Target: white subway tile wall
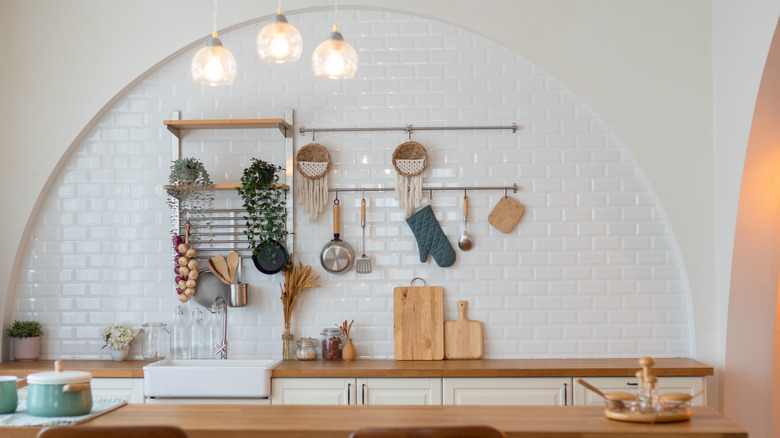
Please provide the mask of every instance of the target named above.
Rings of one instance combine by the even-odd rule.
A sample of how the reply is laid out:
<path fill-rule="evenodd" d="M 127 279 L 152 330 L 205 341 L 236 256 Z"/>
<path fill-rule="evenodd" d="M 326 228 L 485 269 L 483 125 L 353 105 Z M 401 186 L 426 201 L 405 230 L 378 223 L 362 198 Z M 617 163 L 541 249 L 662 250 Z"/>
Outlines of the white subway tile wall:
<path fill-rule="evenodd" d="M 304 291 L 292 316 L 295 336 L 318 336 L 321 329 L 354 318 L 353 336 L 360 358 L 393 358 L 393 287 L 408 285 L 415 276 L 445 289 L 445 320 L 457 319 L 456 300 L 468 300 L 468 318 L 484 322 L 486 358 L 690 356 L 694 337 L 688 287 L 671 230 L 641 171 L 595 114 L 565 87 L 516 53 L 467 30 L 413 16 L 376 11 L 340 10 L 340 30 L 361 56 L 357 79 L 338 81 L 313 78 L 309 60 L 314 47 L 328 35 L 334 16 L 327 11 L 287 15 L 302 33 L 306 45 L 300 62 L 274 66 L 258 61 L 253 44 L 262 22 L 221 34 L 223 44 L 236 55 L 240 74 L 232 87 L 214 88 L 195 85 L 187 76 L 193 49 L 148 75 L 104 116 L 68 160 L 34 224 L 15 293 L 14 318 L 40 320 L 45 327 L 43 358 L 108 358 L 98 334 L 104 324 L 125 321 L 138 328 L 142 322 L 170 322 L 178 302 L 172 283 L 170 215 L 163 186 L 168 180 L 172 138 L 161 122 L 180 110 L 184 119 L 279 117 L 292 108 L 296 128 L 509 125 L 517 121 L 520 131 L 416 131 L 411 138 L 426 146 L 430 159 L 423 181 L 429 186 L 521 186 L 518 194 L 507 194 L 525 204 L 526 214 L 511 233 L 503 234 L 487 223 L 489 214 L 504 192 L 470 191 L 469 231 L 476 243 L 472 252 L 458 251 L 456 264 L 442 269 L 430 258 L 421 264 L 414 238 L 392 193 L 368 192 L 367 251 L 374 270 L 369 274 L 329 274 L 319 265 L 319 251 L 333 236 L 329 211 L 315 222 L 296 204 L 294 260 L 313 266 L 321 287 Z M 282 275 L 261 275 L 247 260 L 243 280 L 251 285 L 247 307 L 229 309 L 230 357 L 280 358 L 283 319 L 279 295 Z M 397 179 L 390 157 L 397 146 L 409 138 L 402 132 L 318 133 L 315 140 L 329 149 L 333 164 L 329 175 L 331 187 L 393 187 Z M 216 183 L 237 183 L 251 156 L 284 165 L 284 138 L 275 130 L 202 130 L 184 134 L 182 155 L 201 158 Z M 438 191 L 424 194 L 455 249 L 462 230 L 462 192 Z M 360 255 L 359 193 L 341 193 L 342 236 Z M 313 139 L 295 133 L 296 150 Z M 235 193 L 219 193 L 233 204 L 240 204 Z M 140 342 L 135 343 L 131 354 L 140 359 Z"/>

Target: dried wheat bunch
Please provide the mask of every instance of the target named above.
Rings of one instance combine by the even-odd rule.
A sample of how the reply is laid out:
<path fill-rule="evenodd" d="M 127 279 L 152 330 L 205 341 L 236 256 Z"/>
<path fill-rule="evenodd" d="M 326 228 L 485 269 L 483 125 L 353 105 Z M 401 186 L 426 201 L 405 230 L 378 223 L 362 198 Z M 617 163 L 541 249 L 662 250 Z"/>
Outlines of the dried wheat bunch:
<path fill-rule="evenodd" d="M 303 266 L 300 261 L 297 268 L 294 263 L 288 263 L 283 270 L 284 280 L 284 284 L 280 283 L 281 291 L 281 300 L 283 305 L 284 317 L 285 323 L 289 323 L 298 296 L 304 289 L 318 287 L 321 285 L 314 283 L 319 279 L 319 275 L 314 277 L 311 266 Z"/>

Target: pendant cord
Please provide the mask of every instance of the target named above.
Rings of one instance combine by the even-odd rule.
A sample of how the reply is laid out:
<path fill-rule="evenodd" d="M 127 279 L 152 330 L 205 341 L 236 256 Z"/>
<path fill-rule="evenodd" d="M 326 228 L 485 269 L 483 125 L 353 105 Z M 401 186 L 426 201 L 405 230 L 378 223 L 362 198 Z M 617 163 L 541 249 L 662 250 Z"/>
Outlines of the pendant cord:
<path fill-rule="evenodd" d="M 338 0 L 334 0 L 334 24 L 337 25 L 338 25 Z"/>
<path fill-rule="evenodd" d="M 212 27 L 215 32 L 216 32 L 217 28 L 217 0 L 213 0 L 213 25 Z"/>

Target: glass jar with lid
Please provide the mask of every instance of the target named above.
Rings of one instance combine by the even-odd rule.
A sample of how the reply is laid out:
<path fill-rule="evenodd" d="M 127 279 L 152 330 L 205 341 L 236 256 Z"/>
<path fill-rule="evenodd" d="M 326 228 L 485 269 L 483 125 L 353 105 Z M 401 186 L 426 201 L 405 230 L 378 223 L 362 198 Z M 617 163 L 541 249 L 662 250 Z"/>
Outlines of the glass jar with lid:
<path fill-rule="evenodd" d="M 344 334 L 341 329 L 333 327 L 335 328 L 325 328 L 321 331 L 322 359 L 327 360 L 342 360 L 342 350 L 346 341 Z"/>
<path fill-rule="evenodd" d="M 303 337 L 296 341 L 296 345 L 295 356 L 298 360 L 312 360 L 316 359 L 317 347 L 319 343 L 318 339 L 314 338 L 307 337 Z"/>

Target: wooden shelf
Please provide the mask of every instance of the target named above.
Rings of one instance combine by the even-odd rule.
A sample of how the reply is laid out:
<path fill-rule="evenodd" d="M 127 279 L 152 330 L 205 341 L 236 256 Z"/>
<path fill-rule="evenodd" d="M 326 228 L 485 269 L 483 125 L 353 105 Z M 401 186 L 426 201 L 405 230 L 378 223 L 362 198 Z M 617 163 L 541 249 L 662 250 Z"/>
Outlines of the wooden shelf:
<path fill-rule="evenodd" d="M 181 130 L 210 129 L 279 129 L 283 136 L 287 138 L 287 130 L 291 127 L 287 122 L 280 118 L 276 119 L 222 119 L 200 120 L 164 120 L 163 123 L 172 134 L 179 138 Z"/>

